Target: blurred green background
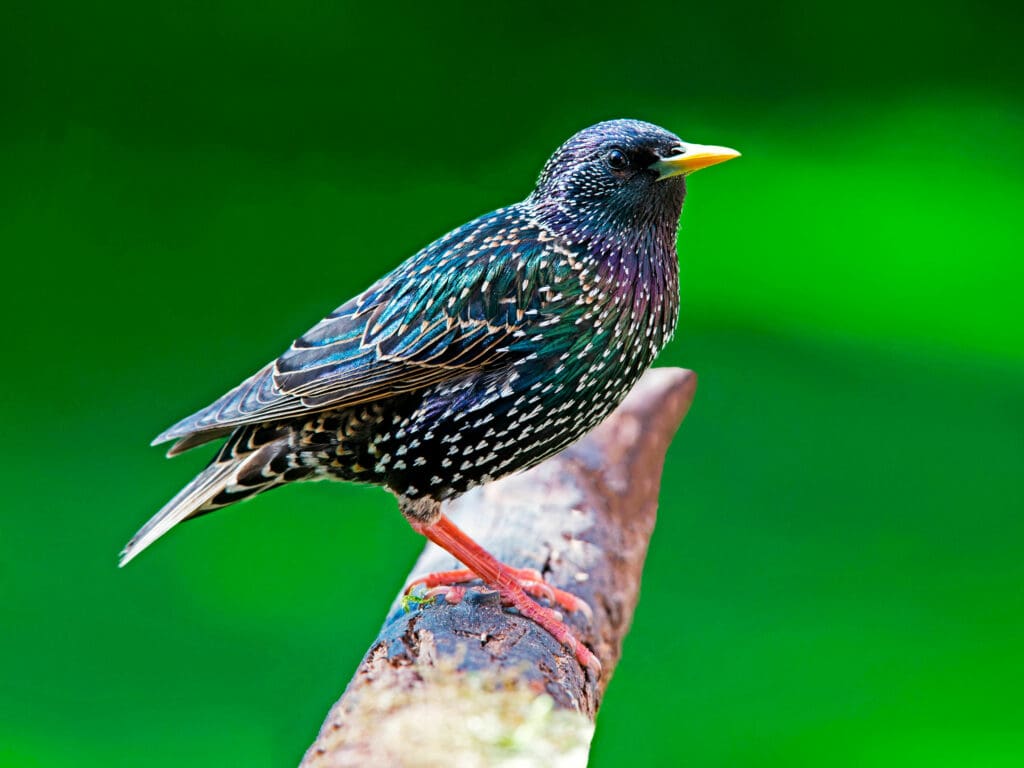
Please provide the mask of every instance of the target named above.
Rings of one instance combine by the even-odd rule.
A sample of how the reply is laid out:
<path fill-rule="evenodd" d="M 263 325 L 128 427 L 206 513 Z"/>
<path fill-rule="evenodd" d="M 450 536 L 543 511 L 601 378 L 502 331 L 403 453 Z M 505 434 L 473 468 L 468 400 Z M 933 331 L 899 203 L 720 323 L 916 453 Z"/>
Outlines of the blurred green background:
<path fill-rule="evenodd" d="M 694 141 L 737 146 L 745 157 L 692 178 L 680 239 L 683 303 L 681 330 L 658 364 L 691 366 L 702 376 L 697 401 L 671 452 L 638 615 L 600 716 L 592 765 L 793 766 L 1018 766 L 1024 763 L 1024 328 L 1021 217 L 1024 189 L 1021 11 L 975 2 L 819 4 L 521 4 L 505 7 L 247 2 L 4 3 L 0 25 L 0 250 L 3 267 L 3 513 L 0 540 L 0 761 L 3 766 L 294 765 L 377 630 L 421 544 L 383 492 L 340 485 L 295 487 L 182 527 L 122 573 L 114 557 L 127 538 L 206 461 L 208 450 L 167 463 L 149 438 L 247 376 L 328 311 L 448 228 L 526 194 L 547 155 L 574 131 L 604 118 L 631 116 L 659 123 Z"/>

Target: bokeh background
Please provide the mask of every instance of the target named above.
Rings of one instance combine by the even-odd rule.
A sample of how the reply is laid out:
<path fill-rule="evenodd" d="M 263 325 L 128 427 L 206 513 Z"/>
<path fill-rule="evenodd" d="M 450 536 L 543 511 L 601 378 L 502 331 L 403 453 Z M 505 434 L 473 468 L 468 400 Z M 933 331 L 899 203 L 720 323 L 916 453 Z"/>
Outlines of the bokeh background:
<path fill-rule="evenodd" d="M 547 155 L 573 131 L 604 118 L 631 116 L 658 122 L 691 140 L 737 146 L 745 157 L 692 178 L 680 239 L 683 304 L 681 331 L 659 362 L 698 370 L 699 396 L 668 457 L 661 509 L 634 627 L 599 719 L 593 766 L 1018 766 L 1024 763 L 1024 328 L 1021 218 L 1024 189 L 1021 12 L 983 2 L 693 3 L 477 5 L 292 2 L 4 2 L 0 27 L 0 261 L 3 275 L 2 520 L 0 524 L 0 764 L 7 766 L 294 765 L 369 643 L 421 545 L 383 492 L 333 484 L 288 489 L 182 527 L 122 573 L 114 557 L 127 538 L 206 461 L 208 450 L 167 463 L 148 439 L 252 372 L 328 311 L 451 226 L 525 195 Z"/>

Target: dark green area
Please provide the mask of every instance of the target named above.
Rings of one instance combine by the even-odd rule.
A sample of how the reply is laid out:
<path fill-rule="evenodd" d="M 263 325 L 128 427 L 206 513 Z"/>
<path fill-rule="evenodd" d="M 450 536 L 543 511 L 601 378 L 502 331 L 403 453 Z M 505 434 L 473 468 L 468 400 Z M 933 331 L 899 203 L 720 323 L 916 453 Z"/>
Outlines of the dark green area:
<path fill-rule="evenodd" d="M 205 462 L 201 451 L 167 464 L 147 440 L 260 366 L 326 312 L 446 229 L 525 194 L 548 153 L 573 131 L 605 117 L 648 118 L 694 141 L 735 145 L 745 157 L 692 178 L 681 234 L 682 329 L 659 364 L 692 366 L 702 376 L 697 402 L 672 449 L 639 612 L 600 718 L 593 765 L 794 766 L 1018 766 L 1024 759 L 1024 337 L 1020 216 L 1024 195 L 1019 11 L 951 2 L 845 5 L 752 4 L 463 7 L 283 3 L 5 4 L 0 25 L 0 250 L 4 280 L 3 496 L 0 552 L 0 766 L 293 765 L 375 633 L 421 544 L 382 491 L 324 484 L 287 489 L 181 528 L 121 573 L 114 566 L 120 545 Z"/>

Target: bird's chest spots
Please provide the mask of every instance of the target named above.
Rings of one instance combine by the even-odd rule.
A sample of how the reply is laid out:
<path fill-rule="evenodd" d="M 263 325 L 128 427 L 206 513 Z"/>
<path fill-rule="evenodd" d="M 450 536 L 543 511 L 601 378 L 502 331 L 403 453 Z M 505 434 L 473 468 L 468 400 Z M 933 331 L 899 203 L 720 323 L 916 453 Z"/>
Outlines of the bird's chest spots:
<path fill-rule="evenodd" d="M 481 484 L 538 463 L 585 434 L 613 410 L 651 362 L 665 339 L 666 310 L 658 287 L 639 283 L 636 275 L 609 274 L 589 255 L 572 251 L 540 234 L 536 283 L 516 285 L 534 298 L 527 305 L 516 301 L 517 308 L 527 307 L 506 349 L 509 362 L 501 369 L 477 372 L 426 388 L 395 409 L 369 443 L 373 471 L 395 492 L 413 499 L 425 496 L 444 500 Z"/>
<path fill-rule="evenodd" d="M 406 414 L 395 413 L 393 428 L 378 435 L 370 447 L 377 459 L 374 468 L 396 492 L 414 498 L 425 495 L 440 499 L 450 498 L 473 487 L 538 463 L 588 432 L 612 410 L 635 377 L 620 371 L 609 388 L 600 373 L 604 367 L 612 366 L 613 353 L 594 356 L 575 381 L 552 374 L 551 367 L 541 370 L 541 358 L 515 367 L 494 379 L 434 387 L 427 391 L 418 405 Z M 634 362 L 628 367 L 639 376 L 641 362 Z"/>

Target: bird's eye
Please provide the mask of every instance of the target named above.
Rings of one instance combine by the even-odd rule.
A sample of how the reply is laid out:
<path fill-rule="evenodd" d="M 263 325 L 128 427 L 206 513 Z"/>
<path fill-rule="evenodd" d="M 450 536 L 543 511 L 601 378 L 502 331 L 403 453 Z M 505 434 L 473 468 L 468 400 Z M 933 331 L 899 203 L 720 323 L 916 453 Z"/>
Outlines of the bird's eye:
<path fill-rule="evenodd" d="M 617 171 L 626 169 L 628 167 L 629 163 L 628 159 L 624 152 L 619 149 L 611 149 L 606 156 L 606 162 L 611 169 Z"/>

